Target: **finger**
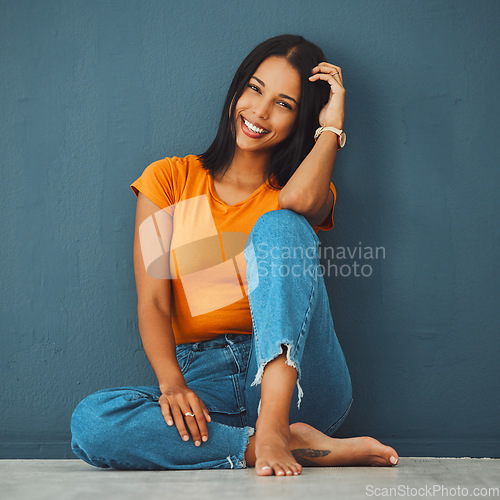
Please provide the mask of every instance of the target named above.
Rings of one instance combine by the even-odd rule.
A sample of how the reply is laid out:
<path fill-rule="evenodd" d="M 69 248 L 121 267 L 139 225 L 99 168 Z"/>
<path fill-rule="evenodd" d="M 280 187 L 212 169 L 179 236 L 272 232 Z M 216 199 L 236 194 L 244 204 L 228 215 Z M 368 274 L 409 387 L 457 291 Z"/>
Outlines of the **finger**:
<path fill-rule="evenodd" d="M 170 409 L 170 405 L 167 399 L 165 397 L 164 399 L 160 398 L 159 401 L 160 406 L 162 414 L 167 424 L 167 425 L 171 426 L 173 425 L 173 421 Z"/>
<path fill-rule="evenodd" d="M 196 414 L 192 409 L 187 407 L 183 412 L 185 418 L 185 422 L 192 436 L 194 442 L 196 446 L 200 446 L 201 442 L 201 438 L 196 418 Z M 191 416 L 193 413 L 195 416 Z"/>
<path fill-rule="evenodd" d="M 343 83 L 342 71 L 341 68 L 332 64 L 326 63 L 320 63 L 319 65 L 314 68 L 313 69 L 312 73 L 315 74 L 319 72 L 329 73 L 333 76 L 338 76 L 340 83 L 344 84 Z"/>
<path fill-rule="evenodd" d="M 326 67 L 322 72 L 322 70 L 316 71 L 314 72 L 314 76 L 317 75 L 330 75 L 333 77 L 338 77 L 339 80 L 342 84 L 342 73 L 339 68 L 328 69 L 327 71 Z"/>
<path fill-rule="evenodd" d="M 199 401 L 193 401 L 192 405 L 193 411 L 195 414 L 196 422 L 198 426 L 201 436 L 203 442 L 207 441 L 208 437 L 208 431 L 206 423 L 206 418 L 202 408 Z"/>
<path fill-rule="evenodd" d="M 334 76 L 336 76 L 331 74 L 331 73 L 317 73 L 315 74 L 310 76 L 309 79 L 314 81 L 318 79 L 325 79 L 330 78 L 334 79 Z M 335 79 L 334 81 L 336 81 Z"/>
<path fill-rule="evenodd" d="M 322 61 L 318 63 L 317 66 L 329 66 L 334 67 L 332 66 L 338 67 L 332 63 L 330 63 L 326 61 Z"/>
<path fill-rule="evenodd" d="M 330 74 L 322 73 L 317 73 L 317 74 L 310 76 L 309 79 L 312 82 L 319 80 L 322 80 L 327 82 L 332 86 L 336 85 L 340 89 L 344 89 L 343 85 L 338 81 Z"/>
<path fill-rule="evenodd" d="M 207 422 L 211 422 L 211 417 L 208 410 L 204 404 L 200 399 L 200 405 L 202 409 L 204 415 Z"/>
<path fill-rule="evenodd" d="M 328 73 L 330 74 L 339 73 L 338 69 L 336 68 L 331 68 L 316 66 L 311 72 L 312 74 L 323 73 Z"/>
<path fill-rule="evenodd" d="M 343 79 L 342 74 L 340 68 L 338 68 L 338 73 L 336 75 L 332 75 L 338 77 L 340 80 L 341 85 L 343 86 Z"/>
<path fill-rule="evenodd" d="M 188 441 L 189 440 L 189 436 L 185 425 L 184 416 L 182 412 L 181 411 L 179 406 L 174 407 L 171 409 L 175 423 L 176 426 L 178 430 L 180 436 L 184 441 Z"/>
<path fill-rule="evenodd" d="M 319 64 L 313 68 L 313 72 L 315 73 L 320 71 L 325 72 L 331 72 L 329 73 L 337 72 L 341 73 L 341 68 L 338 66 L 328 63 L 323 63 L 319 63 Z"/>
<path fill-rule="evenodd" d="M 321 67 L 334 68 L 337 70 L 340 70 L 340 67 L 331 63 L 325 62 L 321 62 L 317 65 Z"/>

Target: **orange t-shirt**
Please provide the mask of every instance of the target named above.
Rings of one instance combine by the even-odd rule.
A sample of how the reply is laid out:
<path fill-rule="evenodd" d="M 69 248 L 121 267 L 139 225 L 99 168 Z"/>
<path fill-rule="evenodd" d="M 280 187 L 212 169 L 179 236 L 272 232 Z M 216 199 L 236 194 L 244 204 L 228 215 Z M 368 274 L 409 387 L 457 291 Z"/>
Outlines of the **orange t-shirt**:
<path fill-rule="evenodd" d="M 203 169 L 199 156 L 189 155 L 184 158 L 172 157 L 153 162 L 131 186 L 137 197 L 139 191 L 162 209 L 142 223 L 139 231 L 142 253 L 148 274 L 158 278 L 170 278 L 172 286 L 172 327 L 177 344 L 208 340 L 223 334 L 252 334 L 252 321 L 247 292 L 246 265 L 243 252 L 248 236 L 258 218 L 266 212 L 280 209 L 278 202 L 279 190 L 273 190 L 265 182 L 243 201 L 229 206 L 217 196 L 211 174 Z M 333 209 L 337 195 L 334 185 L 330 183 L 334 198 L 332 210 L 321 226 L 312 226 L 316 233 L 321 229 L 327 231 L 333 227 Z M 152 239 L 143 238 L 148 232 L 155 235 Z"/>

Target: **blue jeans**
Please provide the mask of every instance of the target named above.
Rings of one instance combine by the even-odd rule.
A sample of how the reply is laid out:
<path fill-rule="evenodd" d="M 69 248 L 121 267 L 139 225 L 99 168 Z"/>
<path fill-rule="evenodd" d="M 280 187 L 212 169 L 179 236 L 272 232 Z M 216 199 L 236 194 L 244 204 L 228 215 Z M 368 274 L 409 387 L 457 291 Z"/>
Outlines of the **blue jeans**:
<path fill-rule="evenodd" d="M 304 422 L 331 436 L 346 417 L 352 402 L 351 381 L 343 353 L 335 333 L 328 297 L 319 263 L 319 238 L 304 217 L 290 210 L 283 209 L 265 213 L 255 223 L 245 248 L 250 307 L 253 324 L 253 335 L 221 335 L 211 340 L 177 345 L 176 350 L 178 362 L 187 384 L 204 402 L 213 420 L 208 425 L 208 441 L 196 447 L 192 440 L 182 441 L 176 427 L 166 425 L 158 402 L 161 392 L 158 386 L 121 387 L 101 390 L 84 398 L 75 409 L 71 419 L 72 449 L 79 458 L 96 467 L 122 469 L 217 469 L 246 467 L 244 456 L 249 438 L 254 432 L 260 406 L 260 384 L 265 364 L 286 350 L 287 363 L 297 369 L 298 375 L 290 409 L 290 423 Z"/>

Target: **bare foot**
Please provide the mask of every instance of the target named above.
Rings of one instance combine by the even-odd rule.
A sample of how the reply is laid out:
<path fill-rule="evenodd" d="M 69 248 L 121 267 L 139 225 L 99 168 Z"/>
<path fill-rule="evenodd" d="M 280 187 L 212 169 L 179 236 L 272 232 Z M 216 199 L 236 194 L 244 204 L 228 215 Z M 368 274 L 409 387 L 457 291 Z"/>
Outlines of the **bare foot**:
<path fill-rule="evenodd" d="M 262 476 L 269 476 L 273 475 L 282 476 L 288 476 L 299 475 L 302 471 L 302 466 L 297 461 L 290 450 L 290 438 L 291 440 L 290 428 L 288 425 L 262 424 L 257 427 L 255 435 L 255 467 L 257 475 Z"/>
<path fill-rule="evenodd" d="M 305 466 L 318 466 L 322 467 L 333 466 L 367 465 L 376 466 L 389 466 L 396 465 L 399 461 L 398 455 L 394 449 L 381 443 L 377 440 L 367 436 L 351 438 L 330 438 L 310 425 L 303 423 L 295 423 L 290 425 L 290 448 L 293 455 L 298 462 Z"/>

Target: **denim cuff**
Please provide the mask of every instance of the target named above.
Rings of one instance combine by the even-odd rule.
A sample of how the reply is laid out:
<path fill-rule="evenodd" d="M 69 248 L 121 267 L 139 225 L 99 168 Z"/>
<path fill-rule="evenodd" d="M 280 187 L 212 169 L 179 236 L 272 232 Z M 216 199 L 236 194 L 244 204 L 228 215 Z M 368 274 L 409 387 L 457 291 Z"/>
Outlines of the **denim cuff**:
<path fill-rule="evenodd" d="M 245 453 L 249 443 L 249 439 L 255 432 L 255 428 L 247 426 L 241 429 L 243 430 L 242 437 L 242 450 L 238 456 L 234 455 L 226 457 L 230 465 L 230 469 L 240 469 L 247 468 L 245 457 Z"/>

